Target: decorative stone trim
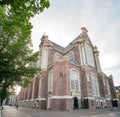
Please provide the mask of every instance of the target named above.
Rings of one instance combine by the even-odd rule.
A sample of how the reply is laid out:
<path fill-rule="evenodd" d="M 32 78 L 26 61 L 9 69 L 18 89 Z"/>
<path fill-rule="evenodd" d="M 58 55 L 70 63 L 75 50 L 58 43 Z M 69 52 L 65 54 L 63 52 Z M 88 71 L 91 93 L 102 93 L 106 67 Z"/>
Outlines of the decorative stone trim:
<path fill-rule="evenodd" d="M 104 98 L 107 100 L 111 100 L 111 98 Z"/>
<path fill-rule="evenodd" d="M 94 97 L 84 97 L 84 99 L 90 99 L 94 100 L 96 98 Z"/>
<path fill-rule="evenodd" d="M 72 99 L 74 97 L 67 95 L 63 95 L 65 96 L 52 96 L 51 99 Z"/>
<path fill-rule="evenodd" d="M 39 98 L 39 100 L 46 100 L 46 98 Z"/>

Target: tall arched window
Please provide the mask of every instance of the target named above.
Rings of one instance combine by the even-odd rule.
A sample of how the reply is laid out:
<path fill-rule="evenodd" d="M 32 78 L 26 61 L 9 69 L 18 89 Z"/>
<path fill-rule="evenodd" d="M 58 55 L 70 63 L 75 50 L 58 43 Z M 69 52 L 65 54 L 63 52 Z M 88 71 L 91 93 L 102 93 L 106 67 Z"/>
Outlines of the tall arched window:
<path fill-rule="evenodd" d="M 76 70 L 72 69 L 70 69 L 70 87 L 71 91 L 80 91 L 80 85 L 79 74 Z"/>
<path fill-rule="evenodd" d="M 51 71 L 48 76 L 48 92 L 53 92 L 53 71 Z"/>
<path fill-rule="evenodd" d="M 99 91 L 98 80 L 96 76 L 94 75 L 90 75 L 91 81 L 92 94 L 95 95 L 99 95 Z"/>
<path fill-rule="evenodd" d="M 93 51 L 91 46 L 87 44 L 85 44 L 85 50 L 86 54 L 87 64 L 93 66 L 94 68 L 95 65 L 94 60 Z"/>

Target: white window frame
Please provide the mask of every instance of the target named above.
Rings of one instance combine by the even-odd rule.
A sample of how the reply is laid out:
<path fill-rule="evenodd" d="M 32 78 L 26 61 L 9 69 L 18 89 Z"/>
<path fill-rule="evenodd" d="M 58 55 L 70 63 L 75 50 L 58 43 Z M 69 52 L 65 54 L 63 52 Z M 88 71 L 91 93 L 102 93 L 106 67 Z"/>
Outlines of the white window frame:
<path fill-rule="evenodd" d="M 70 69 L 70 89 L 73 93 L 74 91 L 77 92 L 77 91 L 80 92 L 80 79 L 79 79 L 79 72 L 77 70 L 72 68 Z M 74 72 L 76 72 L 77 78 L 75 78 L 73 79 L 73 76 L 72 76 L 73 75 L 72 72 L 74 71 Z M 72 82 L 73 82 L 73 86 L 72 86 Z M 76 83 L 76 81 L 78 82 Z M 76 84 L 78 85 L 76 86 Z M 77 88 L 78 87 L 78 88 Z"/>
<path fill-rule="evenodd" d="M 99 96 L 100 94 L 99 88 L 98 79 L 96 75 L 92 74 L 90 74 L 91 85 L 92 91 L 92 95 L 95 96 Z"/>
<path fill-rule="evenodd" d="M 85 43 L 85 50 L 87 63 L 89 65 L 95 67 L 95 59 L 93 54 L 93 50 L 91 46 L 90 45 Z"/>
<path fill-rule="evenodd" d="M 70 62 L 71 61 L 75 61 L 74 52 L 73 51 L 69 52 L 69 56 L 68 54 L 69 57 Z"/>

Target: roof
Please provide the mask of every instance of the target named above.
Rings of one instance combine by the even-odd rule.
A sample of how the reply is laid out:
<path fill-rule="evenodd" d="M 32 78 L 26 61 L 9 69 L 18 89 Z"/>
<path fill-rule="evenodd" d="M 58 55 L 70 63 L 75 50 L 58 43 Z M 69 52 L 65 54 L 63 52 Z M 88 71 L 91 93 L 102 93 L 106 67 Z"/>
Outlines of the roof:
<path fill-rule="evenodd" d="M 79 35 L 71 42 L 65 47 L 63 47 L 55 43 L 50 40 L 47 40 L 53 45 L 55 49 L 62 51 L 64 53 L 71 49 L 74 45 L 75 41 L 79 39 L 83 39 L 87 40 L 92 44 L 89 37 L 87 33 L 88 32 L 86 28 L 84 27 L 81 28 L 82 32 L 80 35 Z M 48 39 L 48 36 L 47 35 L 43 35 L 42 38 L 47 38 Z"/>
<path fill-rule="evenodd" d="M 55 43 L 50 40 L 49 40 L 53 45 L 56 49 L 63 51 L 65 50 L 65 48 Z"/>

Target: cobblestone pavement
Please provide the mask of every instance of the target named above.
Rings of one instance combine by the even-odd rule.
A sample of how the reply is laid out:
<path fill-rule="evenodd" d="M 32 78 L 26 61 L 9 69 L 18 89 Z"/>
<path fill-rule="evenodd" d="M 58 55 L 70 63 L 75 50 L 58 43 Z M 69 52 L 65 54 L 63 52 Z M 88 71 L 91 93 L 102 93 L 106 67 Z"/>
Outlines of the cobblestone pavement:
<path fill-rule="evenodd" d="M 115 109 L 111 111 L 111 109 L 98 109 L 94 110 L 86 109 L 80 109 L 72 111 L 57 111 L 43 110 L 33 109 L 21 107 L 17 108 L 8 106 L 4 106 L 4 108 L 2 112 L 2 117 L 120 117 L 120 108 L 115 108 Z"/>

